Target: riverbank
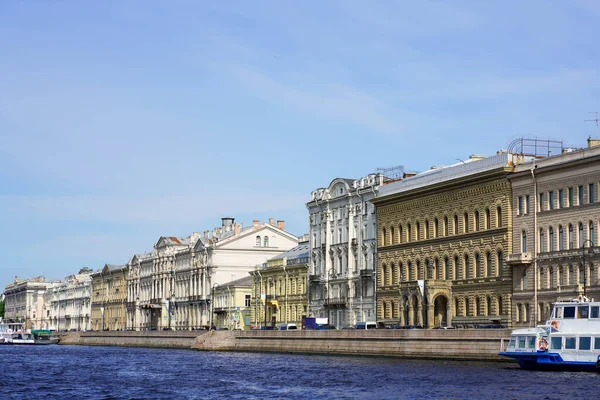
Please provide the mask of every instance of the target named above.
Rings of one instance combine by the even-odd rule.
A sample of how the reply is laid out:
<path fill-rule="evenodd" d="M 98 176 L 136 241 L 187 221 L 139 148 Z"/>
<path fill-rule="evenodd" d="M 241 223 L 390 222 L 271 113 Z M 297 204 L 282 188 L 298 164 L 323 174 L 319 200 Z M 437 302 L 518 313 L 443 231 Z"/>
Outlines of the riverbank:
<path fill-rule="evenodd" d="M 378 356 L 414 358 L 457 360 L 506 361 L 497 354 L 510 335 L 510 330 L 489 330 L 381 330 L 361 331 L 357 330 L 339 331 L 213 331 L 200 334 L 196 331 L 154 331 L 132 332 L 128 331 L 108 332 L 75 332 L 64 334 L 61 338 L 61 344 L 83 345 L 188 348 L 204 351 L 275 352 L 284 353 Z"/>

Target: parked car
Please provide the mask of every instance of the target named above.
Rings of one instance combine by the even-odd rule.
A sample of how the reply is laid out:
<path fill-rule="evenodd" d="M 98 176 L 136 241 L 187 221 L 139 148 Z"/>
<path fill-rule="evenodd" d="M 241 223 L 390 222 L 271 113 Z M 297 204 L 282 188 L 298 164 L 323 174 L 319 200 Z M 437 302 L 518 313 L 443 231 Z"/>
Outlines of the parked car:
<path fill-rule="evenodd" d="M 290 324 L 281 324 L 279 328 L 279 330 L 285 331 L 292 330 L 298 330 L 297 325 L 292 323 L 288 323 Z"/>
<path fill-rule="evenodd" d="M 377 329 L 377 323 L 375 322 L 357 322 L 355 326 L 355 329 L 360 330 L 368 330 Z"/>
<path fill-rule="evenodd" d="M 319 324 L 316 326 L 316 330 L 334 330 L 336 329 L 334 325 L 328 324 Z"/>

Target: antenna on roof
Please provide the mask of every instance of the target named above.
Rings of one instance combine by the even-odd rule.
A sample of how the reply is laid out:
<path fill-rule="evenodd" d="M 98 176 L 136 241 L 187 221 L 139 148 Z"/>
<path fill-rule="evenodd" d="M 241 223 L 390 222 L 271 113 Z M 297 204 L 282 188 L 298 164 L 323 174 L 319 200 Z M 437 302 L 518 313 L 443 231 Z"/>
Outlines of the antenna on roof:
<path fill-rule="evenodd" d="M 399 180 L 403 178 L 404 169 L 403 165 L 399 165 L 397 166 L 386 168 L 378 168 L 376 169 L 377 173 L 379 173 L 383 174 L 386 182 L 394 181 Z"/>
<path fill-rule="evenodd" d="M 593 119 L 584 120 L 584 122 L 595 122 L 596 126 L 596 135 L 598 138 L 598 133 L 599 121 L 600 121 L 598 116 L 598 112 L 590 112 L 588 113 L 595 114 L 596 117 Z"/>

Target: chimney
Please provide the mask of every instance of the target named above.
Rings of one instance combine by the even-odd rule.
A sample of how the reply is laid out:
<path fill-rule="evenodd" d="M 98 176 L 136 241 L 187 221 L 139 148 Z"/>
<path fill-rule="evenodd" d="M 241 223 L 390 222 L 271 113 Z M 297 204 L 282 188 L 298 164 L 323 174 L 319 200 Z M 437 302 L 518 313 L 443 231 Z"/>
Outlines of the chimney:
<path fill-rule="evenodd" d="M 238 223 L 234 225 L 234 230 L 235 236 L 239 236 L 241 233 L 242 228 L 242 224 L 240 223 Z"/>
<path fill-rule="evenodd" d="M 285 224 L 284 220 L 278 220 L 277 223 L 277 228 L 283 231 L 285 231 Z"/>
<path fill-rule="evenodd" d="M 208 239 L 209 231 L 210 230 L 205 230 L 203 233 L 203 237 L 204 239 Z"/>
<path fill-rule="evenodd" d="M 229 217 L 225 217 L 223 218 L 222 219 L 222 227 L 224 232 L 228 232 L 231 231 L 234 223 L 234 218 Z"/>
<path fill-rule="evenodd" d="M 260 222 L 259 220 L 253 220 L 253 225 L 254 227 L 258 227 Z"/>
<path fill-rule="evenodd" d="M 269 218 L 269 223 L 271 226 L 275 226 L 275 218 Z"/>

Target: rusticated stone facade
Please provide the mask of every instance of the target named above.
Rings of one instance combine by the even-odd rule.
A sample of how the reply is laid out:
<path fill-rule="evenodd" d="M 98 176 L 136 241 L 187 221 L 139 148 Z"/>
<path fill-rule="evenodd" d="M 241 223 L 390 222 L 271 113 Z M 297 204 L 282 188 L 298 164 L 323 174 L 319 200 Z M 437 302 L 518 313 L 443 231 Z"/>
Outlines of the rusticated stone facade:
<path fill-rule="evenodd" d="M 468 327 L 481 324 L 499 323 L 510 328 L 512 321 L 512 274 L 503 259 L 512 252 L 512 205 L 511 188 L 507 176 L 512 171 L 515 159 L 511 154 L 501 153 L 495 156 L 483 159 L 472 157 L 469 161 L 452 166 L 435 169 L 382 187 L 379 194 L 373 201 L 377 208 L 378 244 L 377 321 L 386 325 L 418 325 L 430 328 L 437 326 L 459 326 Z"/>
<path fill-rule="evenodd" d="M 600 298 L 600 242 L 598 238 L 600 226 L 600 147 L 591 147 L 586 149 L 566 153 L 517 166 L 514 173 L 510 178 L 513 189 L 513 219 L 514 223 L 513 252 L 507 260 L 513 270 L 513 302 L 512 311 L 516 326 L 530 326 L 548 319 L 554 302 L 572 299 L 584 294 L 595 299 Z"/>

